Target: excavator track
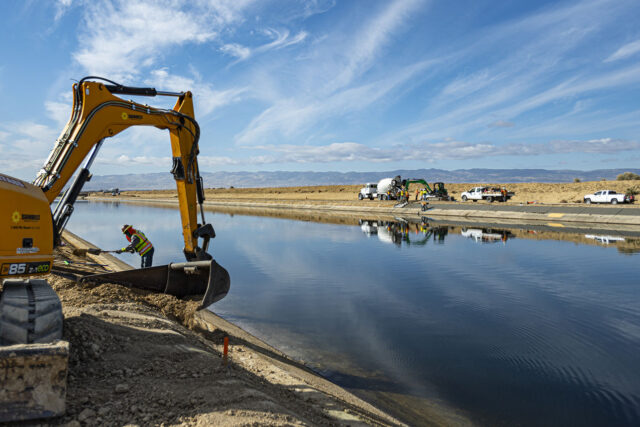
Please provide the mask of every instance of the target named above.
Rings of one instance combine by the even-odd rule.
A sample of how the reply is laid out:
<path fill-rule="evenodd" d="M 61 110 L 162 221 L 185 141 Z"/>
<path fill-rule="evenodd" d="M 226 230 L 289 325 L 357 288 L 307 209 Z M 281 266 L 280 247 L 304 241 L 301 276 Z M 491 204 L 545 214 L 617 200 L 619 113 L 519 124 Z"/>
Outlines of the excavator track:
<path fill-rule="evenodd" d="M 9 279 L 4 281 L 0 299 L 0 379 L 1 388 L 0 397 L 0 424 L 7 422 L 16 422 L 64 415 L 67 384 L 69 343 L 61 340 L 63 328 L 63 318 L 61 304 L 59 298 L 45 280 L 38 279 L 24 280 Z"/>
<path fill-rule="evenodd" d="M 62 338 L 63 326 L 63 317 L 61 304 L 57 295 L 45 280 L 40 279 L 22 280 L 11 279 L 4 281 L 2 293 L 0 295 L 0 345 L 28 344 L 37 343 L 49 343 Z"/>

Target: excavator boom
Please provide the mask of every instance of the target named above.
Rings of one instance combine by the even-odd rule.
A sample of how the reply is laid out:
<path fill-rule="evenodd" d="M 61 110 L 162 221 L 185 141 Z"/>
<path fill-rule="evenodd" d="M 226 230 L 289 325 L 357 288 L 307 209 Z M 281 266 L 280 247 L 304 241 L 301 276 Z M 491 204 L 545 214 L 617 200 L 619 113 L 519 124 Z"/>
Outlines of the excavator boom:
<path fill-rule="evenodd" d="M 113 84 L 105 84 L 91 80 L 97 78 L 86 77 L 73 86 L 73 105 L 71 117 L 56 142 L 45 164 L 34 181 L 34 185 L 41 187 L 50 204 L 58 197 L 84 159 L 89 156 L 85 165 L 80 171 L 76 179 L 63 196 L 54 213 L 54 226 L 59 236 L 73 210 L 73 206 L 83 184 L 90 176 L 89 169 L 105 139 L 114 136 L 132 126 L 151 126 L 169 130 L 173 162 L 171 171 L 176 181 L 184 241 L 184 252 L 188 261 L 211 259 L 206 253 L 209 240 L 214 236 L 212 227 L 205 223 L 202 208 L 204 193 L 197 160 L 200 129 L 194 117 L 193 101 L 191 92 L 160 92 L 152 88 L 127 87 L 105 80 Z M 140 96 L 173 96 L 177 98 L 174 109 L 160 109 L 121 99 L 113 94 L 124 94 Z M 198 223 L 198 204 L 201 210 L 202 222 Z M 198 243 L 199 238 L 204 240 L 201 248 Z"/>

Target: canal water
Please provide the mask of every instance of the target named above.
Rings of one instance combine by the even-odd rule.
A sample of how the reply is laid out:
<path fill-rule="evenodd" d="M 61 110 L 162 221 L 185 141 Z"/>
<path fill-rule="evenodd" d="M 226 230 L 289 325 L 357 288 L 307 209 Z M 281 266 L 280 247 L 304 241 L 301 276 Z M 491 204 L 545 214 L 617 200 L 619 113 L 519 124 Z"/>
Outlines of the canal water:
<path fill-rule="evenodd" d="M 415 426 L 433 421 L 448 424 L 469 422 L 484 425 L 640 425 L 640 234 L 607 232 L 566 233 L 543 227 L 498 228 L 494 226 L 444 224 L 425 219 L 421 221 L 357 219 L 350 218 L 321 223 L 304 220 L 206 212 L 217 233 L 210 251 L 218 262 L 229 270 L 232 282 L 229 296 L 212 306 L 213 311 L 297 359 L 302 360 L 319 373 Z M 119 203 L 79 203 L 67 228 L 105 249 L 117 249 L 127 244 L 119 229 L 126 222 L 142 229 L 156 246 L 154 265 L 183 260 L 179 213 L 175 208 Z M 122 259 L 137 267 L 141 261 L 137 255 L 123 254 Z"/>

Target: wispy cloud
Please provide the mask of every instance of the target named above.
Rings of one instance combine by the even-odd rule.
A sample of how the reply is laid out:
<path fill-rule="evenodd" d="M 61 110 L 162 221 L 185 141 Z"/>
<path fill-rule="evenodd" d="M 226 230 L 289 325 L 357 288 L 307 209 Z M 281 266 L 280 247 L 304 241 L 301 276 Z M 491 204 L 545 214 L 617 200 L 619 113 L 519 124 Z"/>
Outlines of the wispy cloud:
<path fill-rule="evenodd" d="M 640 40 L 637 40 L 624 45 L 617 50 L 610 56 L 604 62 L 610 62 L 626 58 L 636 54 L 636 53 L 640 52 Z"/>
<path fill-rule="evenodd" d="M 396 155 L 390 150 L 375 149 L 362 144 L 351 142 L 344 142 L 342 143 L 334 143 L 324 146 L 271 145 L 254 147 L 254 149 L 275 153 L 274 155 L 259 156 L 251 158 L 253 162 L 268 163 L 314 163 L 347 162 L 359 160 L 365 160 L 375 162 L 387 162 L 395 159 Z"/>
<path fill-rule="evenodd" d="M 101 158 L 100 162 L 104 164 L 129 167 L 134 166 L 146 166 L 165 165 L 169 166 L 171 163 L 171 157 L 143 156 L 129 156 L 124 154 L 114 157 L 109 157 Z M 237 161 L 228 157 L 199 156 L 198 161 L 200 167 L 213 167 L 237 164 Z"/>
<path fill-rule="evenodd" d="M 432 66 L 432 62 L 421 62 L 400 70 L 391 77 L 343 90 L 321 99 L 306 98 L 301 100 L 293 98 L 283 99 L 264 111 L 249 124 L 236 138 L 236 142 L 242 145 L 249 145 L 259 141 L 272 140 L 277 139 L 277 135 L 283 135 L 289 138 L 307 131 L 316 124 L 330 117 L 352 113 L 366 108 L 407 82 L 417 74 Z"/>
<path fill-rule="evenodd" d="M 49 127 L 45 125 L 39 123 L 28 121 L 16 123 L 12 126 L 7 128 L 11 129 L 15 135 L 25 136 L 37 142 L 49 140 L 47 141 L 50 143 L 54 142 L 52 140 L 56 135 L 56 131 Z"/>
<path fill-rule="evenodd" d="M 45 101 L 45 107 L 48 116 L 56 122 L 59 126 L 61 128 L 66 124 L 70 117 L 71 113 L 72 106 L 72 102 Z"/>
<path fill-rule="evenodd" d="M 230 43 L 223 45 L 219 50 L 224 53 L 232 56 L 236 58 L 240 61 L 247 59 L 251 56 L 251 48 L 235 43 Z"/>
<path fill-rule="evenodd" d="M 54 20 L 57 21 L 64 15 L 71 6 L 73 2 L 73 0 L 57 0 L 55 6 L 56 11 L 55 13 Z"/>
<path fill-rule="evenodd" d="M 0 160 L 0 167 L 3 172 L 15 172 L 19 178 L 29 181 L 34 178 L 37 170 L 42 166 L 49 151 L 53 146 L 57 135 L 57 131 L 45 125 L 31 121 L 23 121 L 21 122 L 0 124 L 0 137 L 2 156 Z"/>
<path fill-rule="evenodd" d="M 356 76 L 360 75 L 372 65 L 380 53 L 380 50 L 388 44 L 389 40 L 395 33 L 406 29 L 405 25 L 412 12 L 426 3 L 421 0 L 402 0 L 388 3 L 387 7 L 374 17 L 356 33 L 355 37 L 343 46 L 341 50 L 346 57 L 346 61 L 339 73 L 331 82 L 331 86 L 339 88 L 351 83 Z"/>
<path fill-rule="evenodd" d="M 284 30 L 280 31 L 270 28 L 262 31 L 268 38 L 273 40 L 271 42 L 252 48 L 235 43 L 229 43 L 224 45 L 219 49 L 224 53 L 237 58 L 236 63 L 246 60 L 255 55 L 264 53 L 273 50 L 277 50 L 303 42 L 307 38 L 308 34 L 306 31 L 301 31 L 294 36 L 290 37 L 290 30 Z"/>
<path fill-rule="evenodd" d="M 232 88 L 221 90 L 214 90 L 212 84 L 203 82 L 201 76 L 197 74 L 191 77 L 170 74 L 167 68 L 151 70 L 150 77 L 145 83 L 155 86 L 164 90 L 183 91 L 193 91 L 197 110 L 197 117 L 205 116 L 220 108 L 233 103 L 239 102 L 248 91 L 248 87 Z"/>
<path fill-rule="evenodd" d="M 380 140 L 419 142 L 426 139 L 486 137 L 490 128 L 503 127 L 505 123 L 522 122 L 522 116 L 537 113 L 535 125 L 540 126 L 557 119 L 559 106 L 566 102 L 571 110 L 577 100 L 588 101 L 592 96 L 596 99 L 603 91 L 637 86 L 640 82 L 640 67 L 633 65 L 623 68 L 600 69 L 575 52 L 591 47 L 592 39 L 619 18 L 622 9 L 610 7 L 614 2 L 603 0 L 557 7 L 549 7 L 539 12 L 485 29 L 483 34 L 472 34 L 470 43 L 452 51 L 444 63 L 458 69 L 471 72 L 455 74 L 453 79 L 441 73 L 446 69 L 438 68 L 434 71 L 436 77 L 447 83 L 437 96 L 425 103 L 422 120 L 417 120 L 404 128 L 391 131 Z M 484 58 L 489 56 L 493 59 L 487 63 Z M 486 64 L 483 68 L 478 69 L 477 64 Z M 596 22 L 592 16 L 600 17 Z M 582 67 L 578 61 L 585 61 Z M 497 123 L 494 117 L 501 117 Z M 590 126 L 586 120 L 583 126 Z"/>
<path fill-rule="evenodd" d="M 354 142 L 334 143 L 320 146 L 273 145 L 255 146 L 252 150 L 264 151 L 270 154 L 252 157 L 250 161 L 255 164 L 276 163 L 327 163 L 365 161 L 375 163 L 383 163 L 403 160 L 407 158 L 418 158 L 425 159 L 429 162 L 451 159 L 459 160 L 489 158 L 500 156 L 534 156 L 556 154 L 585 153 L 596 153 L 609 154 L 640 150 L 640 142 L 608 138 L 587 140 L 556 140 L 545 143 L 512 143 L 499 145 L 491 142 L 473 143 L 451 140 L 429 143 L 398 145 L 391 148 L 377 148 Z"/>
<path fill-rule="evenodd" d="M 514 123 L 507 121 L 502 120 L 498 120 L 488 125 L 489 127 L 496 128 L 509 128 L 514 126 Z"/>
<path fill-rule="evenodd" d="M 140 74 L 143 69 L 154 65 L 173 48 L 189 44 L 200 44 L 213 40 L 225 26 L 242 19 L 241 11 L 251 2 L 247 0 L 212 2 L 199 2 L 181 3 L 169 0 L 149 2 L 138 0 L 120 0 L 115 2 L 97 1 L 86 5 L 83 30 L 79 39 L 81 48 L 72 56 L 89 74 L 106 75 L 125 81 L 129 81 Z"/>
<path fill-rule="evenodd" d="M 382 2 L 383 8 L 373 9 L 373 14 L 357 24 L 348 23 L 348 31 L 329 32 L 325 37 L 315 37 L 301 56 L 296 58 L 296 71 L 291 80 L 273 85 L 273 76 L 260 73 L 253 76 L 257 79 L 254 85 L 264 92 L 268 88 L 268 106 L 247 125 L 236 137 L 236 142 L 242 145 L 279 141 L 283 143 L 291 142 L 294 138 L 320 126 L 328 120 L 333 120 L 366 109 L 374 103 L 391 95 L 416 77 L 417 72 L 426 69 L 429 61 L 416 61 L 412 64 L 386 64 L 382 66 L 376 61 L 383 55 L 391 40 L 398 34 L 407 30 L 407 22 L 411 20 L 411 14 L 427 3 L 419 0 Z M 289 45 L 290 41 L 281 35 L 274 43 L 278 45 Z M 372 68 L 378 67 L 387 70 L 362 77 Z M 274 71 L 289 68 L 284 64 L 273 64 Z M 290 40 L 302 40 L 308 38 L 304 32 Z M 335 26 L 345 26 L 344 22 Z"/>

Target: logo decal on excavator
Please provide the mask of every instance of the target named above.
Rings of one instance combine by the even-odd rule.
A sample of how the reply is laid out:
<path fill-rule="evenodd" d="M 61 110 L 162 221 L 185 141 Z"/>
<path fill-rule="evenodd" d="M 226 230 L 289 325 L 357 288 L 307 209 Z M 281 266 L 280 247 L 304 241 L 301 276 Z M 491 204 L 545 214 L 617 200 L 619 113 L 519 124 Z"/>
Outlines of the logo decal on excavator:
<path fill-rule="evenodd" d="M 21 217 L 20 213 L 18 211 L 14 211 L 12 215 L 12 220 L 14 223 L 18 223 L 20 221 Z"/>
<path fill-rule="evenodd" d="M 34 214 L 23 214 L 22 213 L 21 218 L 23 221 L 39 221 L 40 219 L 40 215 Z"/>
<path fill-rule="evenodd" d="M 128 114 L 126 112 L 122 112 L 121 116 L 123 120 L 127 120 L 128 118 Z"/>

